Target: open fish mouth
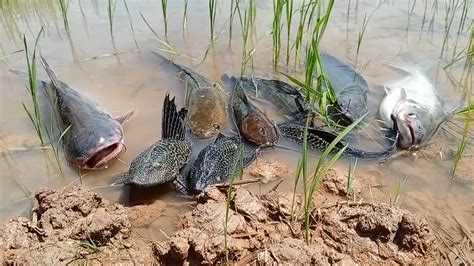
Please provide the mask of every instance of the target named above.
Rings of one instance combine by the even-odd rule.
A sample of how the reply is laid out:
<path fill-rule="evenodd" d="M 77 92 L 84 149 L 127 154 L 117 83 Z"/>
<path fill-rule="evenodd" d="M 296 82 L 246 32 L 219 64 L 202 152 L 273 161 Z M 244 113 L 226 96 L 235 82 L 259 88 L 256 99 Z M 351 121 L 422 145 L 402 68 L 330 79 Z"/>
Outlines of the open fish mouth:
<path fill-rule="evenodd" d="M 400 123 L 400 133 L 402 137 L 406 140 L 401 143 L 404 148 L 409 147 L 413 147 L 415 144 L 416 139 L 414 130 L 412 126 L 409 121 L 403 120 L 402 119 L 402 123 Z"/>
<path fill-rule="evenodd" d="M 109 164 L 117 159 L 125 147 L 122 142 L 117 141 L 113 143 L 99 148 L 95 151 L 91 153 L 93 155 L 88 159 L 79 164 L 79 168 L 89 170 L 94 170 L 106 168 Z"/>

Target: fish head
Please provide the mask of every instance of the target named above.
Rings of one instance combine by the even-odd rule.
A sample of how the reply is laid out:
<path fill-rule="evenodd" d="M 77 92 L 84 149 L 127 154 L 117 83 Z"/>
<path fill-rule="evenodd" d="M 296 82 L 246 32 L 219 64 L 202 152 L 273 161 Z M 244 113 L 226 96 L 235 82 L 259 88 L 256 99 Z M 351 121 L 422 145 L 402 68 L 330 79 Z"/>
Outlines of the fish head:
<path fill-rule="evenodd" d="M 195 124 L 197 125 L 191 127 L 191 131 L 195 137 L 200 138 L 210 138 L 216 136 L 220 132 L 221 128 L 221 127 L 220 123 L 211 122 L 207 123 L 203 121 L 201 122 L 203 123 Z"/>
<path fill-rule="evenodd" d="M 354 121 L 366 114 L 368 112 L 367 101 L 367 97 L 366 93 L 361 93 L 362 90 L 358 90 L 356 86 L 352 86 L 347 88 L 337 96 L 337 101 L 340 112 L 345 116 L 351 120 Z"/>
<path fill-rule="evenodd" d="M 430 137 L 431 126 L 434 122 L 430 113 L 424 108 L 414 101 L 407 99 L 398 102 L 392 114 L 392 119 L 396 119 L 394 125 L 396 126 L 395 130 L 398 130 L 400 134 L 399 139 L 399 147 L 407 149 L 418 149 L 425 144 Z"/>
<path fill-rule="evenodd" d="M 279 136 L 275 126 L 269 121 L 257 113 L 253 112 L 248 114 L 242 122 L 241 129 L 241 133 L 244 138 L 250 142 L 260 147 L 269 147 L 273 146 L 278 142 Z"/>
<path fill-rule="evenodd" d="M 81 169 L 92 170 L 106 168 L 108 164 L 118 158 L 118 157 L 124 149 L 123 132 L 122 126 L 115 120 L 110 120 L 102 123 L 96 124 L 92 127 L 85 127 L 81 130 L 76 132 L 72 131 L 65 134 L 70 134 L 69 139 L 74 138 L 74 145 L 72 154 L 72 163 Z"/>

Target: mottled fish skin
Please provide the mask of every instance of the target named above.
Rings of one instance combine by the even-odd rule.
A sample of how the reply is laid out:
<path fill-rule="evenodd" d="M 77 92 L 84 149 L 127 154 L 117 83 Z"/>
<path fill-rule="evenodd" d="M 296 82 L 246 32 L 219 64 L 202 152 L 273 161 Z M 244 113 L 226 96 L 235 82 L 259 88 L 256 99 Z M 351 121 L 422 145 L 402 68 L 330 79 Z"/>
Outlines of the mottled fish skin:
<path fill-rule="evenodd" d="M 210 144 L 200 151 L 191 168 L 187 177 L 185 179 L 182 175 L 177 185 L 177 190 L 183 192 L 189 192 L 194 194 L 198 194 L 207 186 L 227 181 L 237 169 L 240 152 L 243 147 L 241 140 L 238 136 L 233 136 L 229 137 L 222 134 L 219 134 L 214 142 Z M 251 163 L 257 156 L 259 150 L 255 150 L 243 160 L 244 167 Z"/>
<path fill-rule="evenodd" d="M 234 78 L 230 80 L 233 82 L 232 101 L 232 108 L 236 124 L 239 130 L 240 135 L 247 141 L 259 147 L 270 147 L 275 145 L 279 139 L 279 133 L 275 126 L 264 113 L 252 104 L 249 101 L 244 91 L 242 83 Z"/>
<path fill-rule="evenodd" d="M 115 182 L 114 185 L 127 184 L 144 187 L 150 187 L 174 180 L 179 173 L 180 169 L 185 165 L 192 150 L 190 142 L 185 137 L 185 133 L 184 118 L 187 111 L 183 108 L 178 112 L 174 98 L 170 100 L 168 93 L 164 101 L 163 109 L 162 132 L 162 139 L 140 153 L 132 162 L 128 172 L 126 173 Z"/>
<path fill-rule="evenodd" d="M 175 63 L 159 54 L 154 52 L 154 54 L 177 68 L 180 72 L 180 76 L 184 81 L 187 93 L 186 102 L 187 113 L 186 120 L 191 132 L 198 138 L 210 138 L 217 135 L 226 121 L 226 117 L 225 102 L 223 93 L 216 88 L 208 79 L 203 76 L 184 66 Z"/>
<path fill-rule="evenodd" d="M 325 53 L 321 53 L 321 64 L 324 71 L 328 77 L 335 92 L 337 99 L 337 107 L 329 109 L 335 121 L 340 121 L 341 124 L 349 124 L 363 116 L 368 112 L 367 99 L 368 85 L 364 78 L 351 67 L 333 56 Z"/>
<path fill-rule="evenodd" d="M 253 95 L 259 98 L 265 99 L 273 104 L 277 107 L 279 112 L 286 116 L 301 119 L 305 116 L 309 107 L 300 91 L 296 88 L 282 81 L 273 79 L 267 79 L 251 76 L 241 77 L 229 76 L 226 74 L 222 75 L 222 81 L 238 80 L 241 82 L 243 87 L 249 95 Z"/>
<path fill-rule="evenodd" d="M 41 57 L 42 64 L 50 79 L 55 95 L 56 106 L 60 117 L 62 131 L 68 130 L 62 139 L 66 157 L 69 163 L 81 169 L 93 170 L 105 168 L 120 155 L 124 147 L 124 137 L 122 125 L 121 123 L 126 122 L 133 112 L 128 113 L 123 120 L 116 120 L 101 106 L 95 101 L 78 91 L 72 88 L 65 83 L 58 80 L 55 74 L 43 57 Z"/>
<path fill-rule="evenodd" d="M 383 159 L 388 157 L 396 150 L 397 136 L 393 138 L 393 140 L 390 146 L 384 150 L 380 151 L 365 151 L 348 146 L 343 154 L 348 157 L 352 157 L 362 159 Z M 316 150 L 324 151 L 337 136 L 335 134 L 312 128 L 308 128 L 307 139 L 307 144 L 309 148 Z M 277 125 L 281 135 L 297 143 L 303 143 L 305 126 L 297 123 L 288 122 Z M 346 144 L 342 142 L 338 142 L 333 149 L 333 152 L 337 152 L 344 148 Z"/>

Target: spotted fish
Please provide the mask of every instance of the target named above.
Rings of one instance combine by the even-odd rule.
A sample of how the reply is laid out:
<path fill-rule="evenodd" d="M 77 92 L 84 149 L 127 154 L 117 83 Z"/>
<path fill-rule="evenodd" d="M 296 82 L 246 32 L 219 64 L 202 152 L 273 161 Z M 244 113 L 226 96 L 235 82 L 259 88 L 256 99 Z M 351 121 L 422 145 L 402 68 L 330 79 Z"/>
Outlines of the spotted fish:
<path fill-rule="evenodd" d="M 392 142 L 389 147 L 381 151 L 365 151 L 349 146 L 346 149 L 343 154 L 345 156 L 363 159 L 382 159 L 391 155 L 396 149 L 398 135 L 393 138 L 390 138 Z M 324 131 L 313 128 L 308 128 L 307 137 L 307 143 L 309 148 L 322 151 L 328 147 L 333 140 L 337 138 L 337 135 Z M 298 143 L 303 143 L 305 126 L 303 125 L 291 122 L 278 124 L 278 128 L 282 136 Z M 346 145 L 343 141 L 339 141 L 332 150 L 336 152 L 344 148 Z"/>
<path fill-rule="evenodd" d="M 192 150 L 191 143 L 185 137 L 185 133 L 184 118 L 187 111 L 183 108 L 178 112 L 174 98 L 170 100 L 168 93 L 164 100 L 162 120 L 162 139 L 158 141 L 142 152 L 133 160 L 127 173 L 123 174 L 113 185 L 127 184 L 145 187 L 150 187 L 174 180 L 179 173 L 180 169 L 185 165 Z"/>
<path fill-rule="evenodd" d="M 81 92 L 72 88 L 65 83 L 59 80 L 51 68 L 43 57 L 41 57 L 41 62 L 46 72 L 50 79 L 54 93 L 54 100 L 61 124 L 61 128 L 64 133 L 62 140 L 67 161 L 72 165 L 82 169 L 93 170 L 106 168 L 112 162 L 117 159 L 124 149 L 124 135 L 122 125 L 127 122 L 133 113 L 132 111 L 120 118 L 115 119 L 99 104 Z"/>
<path fill-rule="evenodd" d="M 203 76 L 186 67 L 173 62 L 159 54 L 154 52 L 155 55 L 176 67 L 180 72 L 180 76 L 183 80 L 185 84 L 187 93 L 186 102 L 187 113 L 186 120 L 191 132 L 198 138 L 209 138 L 217 135 L 226 121 L 226 117 L 225 102 L 223 93 L 213 84 L 209 80 Z"/>
<path fill-rule="evenodd" d="M 273 122 L 261 111 L 248 100 L 243 87 L 245 84 L 232 77 L 231 81 L 233 84 L 232 97 L 231 95 L 232 108 L 236 125 L 241 136 L 247 141 L 259 147 L 270 147 L 275 145 L 279 139 L 279 134 Z"/>
<path fill-rule="evenodd" d="M 239 156 L 243 147 L 243 144 L 238 136 L 231 136 L 229 137 L 222 134 L 219 134 L 214 142 L 205 147 L 198 155 L 191 168 L 187 177 L 185 178 L 181 176 L 177 181 L 177 190 L 182 192 L 199 193 L 206 187 L 210 185 L 226 181 L 238 170 Z M 258 155 L 259 149 L 257 148 L 248 155 L 247 157 L 243 158 L 243 165 L 244 167 L 251 163 Z"/>

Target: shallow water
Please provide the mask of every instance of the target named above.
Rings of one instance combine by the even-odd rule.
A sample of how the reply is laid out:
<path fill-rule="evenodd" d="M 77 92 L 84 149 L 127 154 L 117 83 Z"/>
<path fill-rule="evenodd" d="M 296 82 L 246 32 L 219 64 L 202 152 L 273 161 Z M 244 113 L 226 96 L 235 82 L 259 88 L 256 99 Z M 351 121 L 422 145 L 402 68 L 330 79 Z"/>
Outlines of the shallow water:
<path fill-rule="evenodd" d="M 126 171 L 132 159 L 141 151 L 161 137 L 161 107 L 165 92 L 177 97 L 179 105 L 184 105 L 184 86 L 178 79 L 174 70 L 151 55 L 150 50 L 167 49 L 154 36 L 142 20 L 140 12 L 164 39 L 164 31 L 159 1 L 128 1 L 128 5 L 138 47 L 130 30 L 130 21 L 122 1 L 117 2 L 113 20 L 114 41 L 111 40 L 106 4 L 95 1 L 71 1 L 68 13 L 70 33 L 66 34 L 56 1 L 43 0 L 31 6 L 25 1 L 14 1 L 14 5 L 4 6 L 1 13 L 0 50 L 7 58 L 0 55 L 1 108 L 0 119 L 0 185 L 1 191 L 0 222 L 28 211 L 31 207 L 30 195 L 41 186 L 58 187 L 82 182 L 110 199 L 125 202 L 140 202 L 160 199 L 172 204 L 161 218 L 141 232 L 154 239 L 160 239 L 173 231 L 177 214 L 187 209 L 186 199 L 177 196 L 171 185 L 142 192 L 107 186 L 121 173 Z M 383 96 L 383 83 L 403 77 L 398 73 L 383 65 L 382 61 L 396 62 L 417 61 L 433 82 L 443 100 L 447 102 L 459 101 L 462 93 L 456 83 L 462 75 L 464 60 L 460 61 L 447 71 L 442 68 L 467 45 L 468 29 L 473 18 L 472 9 L 467 12 L 466 26 L 457 34 L 462 8 L 456 9 L 445 51 L 439 61 L 445 34 L 445 16 L 447 6 L 444 1 L 436 1 L 437 5 L 408 1 L 393 1 L 382 5 L 370 16 L 380 1 L 336 1 L 321 47 L 323 51 L 330 53 L 351 64 L 355 63 L 358 35 L 366 13 L 370 18 L 362 43 L 358 60 L 359 69 L 370 85 L 369 106 L 373 117 Z M 41 150 L 33 128 L 19 101 L 30 102 L 26 87 L 27 77 L 11 73 L 8 69 L 27 70 L 23 53 L 9 54 L 22 48 L 22 33 L 26 34 L 31 45 L 42 24 L 46 31 L 40 40 L 41 55 L 46 58 L 61 80 L 91 96 L 115 116 L 133 109 L 136 113 L 125 127 L 126 153 L 106 170 L 82 173 L 68 167 L 62 158 L 64 174 L 60 173 L 51 150 Z M 433 139 L 433 144 L 411 156 L 408 152 L 386 163 L 360 162 L 355 176 L 373 176 L 387 197 L 393 197 L 395 185 L 400 178 L 408 177 L 403 189 L 400 204 L 435 221 L 441 217 L 446 217 L 451 228 L 455 227 L 451 214 L 472 221 L 474 179 L 472 161 L 472 140 L 466 151 L 456 178 L 452 181 L 449 174 L 453 155 L 459 141 L 462 122 L 452 119 Z M 178 62 L 190 67 L 214 81 L 219 81 L 222 73 L 239 74 L 242 60 L 241 30 L 238 17 L 234 19 L 232 41 L 229 40 L 229 17 L 230 1 L 219 1 L 215 31 L 218 36 L 213 46 L 209 46 L 209 22 L 207 1 L 189 1 L 186 26 L 183 30 L 184 5 L 182 1 L 168 1 L 168 42 L 185 57 L 170 56 Z M 249 49 L 255 48 L 253 71 L 250 64 L 245 73 L 261 76 L 282 78 L 272 67 L 272 39 L 269 31 L 272 21 L 272 1 L 257 1 L 257 20 L 248 45 Z M 289 166 L 290 172 L 279 189 L 291 191 L 298 152 L 277 149 L 264 151 L 261 158 L 278 160 Z M 380 148 L 366 135 L 358 145 L 370 148 Z M 295 73 L 294 64 L 280 63 L 280 71 Z M 262 186 L 254 185 L 255 190 L 266 191 L 275 184 L 270 183 Z M 266 104 L 268 114 L 275 120 L 282 119 Z M 286 35 L 282 32 L 282 63 L 285 55 Z M 344 172 L 347 168 L 347 161 L 341 160 L 337 166 Z M 38 63 L 38 77 L 45 79 L 45 74 Z M 196 152 L 207 142 L 195 141 Z M 378 130 L 379 125 L 373 120 L 370 131 Z M 207 58 L 199 64 L 208 49 Z M 318 157 L 312 155 L 311 160 L 316 161 Z M 295 12 L 294 21 L 300 16 Z M 110 55 L 116 51 L 120 56 Z"/>

